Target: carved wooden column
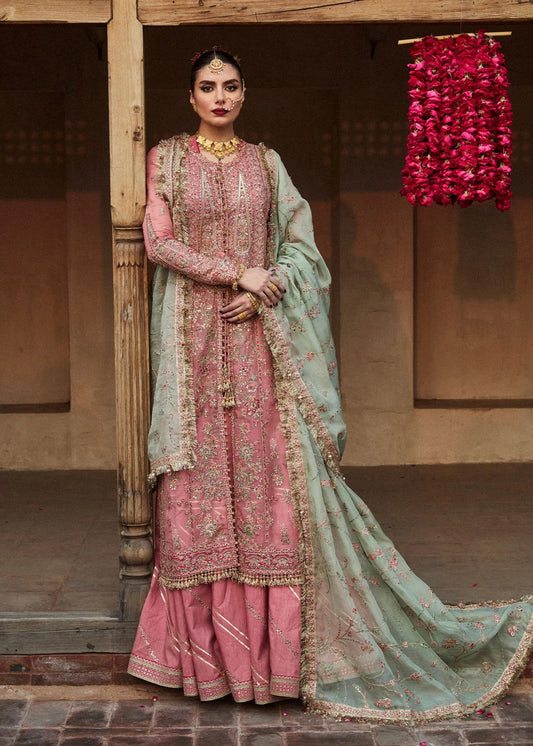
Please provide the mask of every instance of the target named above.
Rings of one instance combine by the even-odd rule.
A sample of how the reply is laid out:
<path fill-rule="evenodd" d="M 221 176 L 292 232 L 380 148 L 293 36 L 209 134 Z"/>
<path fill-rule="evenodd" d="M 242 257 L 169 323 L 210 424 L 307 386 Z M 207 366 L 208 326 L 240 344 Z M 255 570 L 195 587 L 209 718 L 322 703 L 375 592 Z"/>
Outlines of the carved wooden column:
<path fill-rule="evenodd" d="M 144 94 L 143 85 L 143 45 L 142 26 L 136 18 L 136 0 L 113 0 L 113 17 L 108 26 L 111 180 L 111 202 L 113 229 L 115 349 L 118 502 L 121 539 L 120 550 L 121 572 L 121 614 L 123 620 L 136 620 L 149 586 L 152 566 L 151 519 L 151 496 L 147 480 L 146 440 L 150 417 L 147 287 L 147 269 L 141 227 L 145 198 Z"/>
<path fill-rule="evenodd" d="M 124 228 L 114 227 L 115 362 L 117 415 L 117 483 L 121 540 L 120 547 L 121 575 L 121 610 L 124 619 L 136 619 L 148 588 L 152 568 L 151 519 L 151 503 L 147 480 L 146 436 L 149 422 L 148 312 L 147 308 L 146 263 L 142 232 L 139 228 Z"/>

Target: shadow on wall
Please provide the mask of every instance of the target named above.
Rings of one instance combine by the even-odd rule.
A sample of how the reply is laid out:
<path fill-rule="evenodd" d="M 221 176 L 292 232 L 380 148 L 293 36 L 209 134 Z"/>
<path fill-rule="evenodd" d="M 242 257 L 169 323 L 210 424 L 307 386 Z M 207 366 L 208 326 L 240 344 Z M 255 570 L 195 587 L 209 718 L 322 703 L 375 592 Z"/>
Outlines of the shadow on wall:
<path fill-rule="evenodd" d="M 413 412 L 412 367 L 412 350 L 404 316 L 394 290 L 398 280 L 396 274 L 410 271 L 394 253 L 390 256 L 390 242 L 396 241 L 395 222 L 390 203 L 397 196 L 382 194 L 364 195 L 353 193 L 341 200 L 339 206 L 340 225 L 342 392 L 348 427 L 348 443 L 345 463 L 373 463 L 373 455 L 385 448 L 391 463 L 412 459 L 413 446 L 411 435 L 415 430 L 408 421 Z M 364 220 L 358 220 L 358 212 L 365 215 Z"/>
<path fill-rule="evenodd" d="M 517 249 L 513 226 L 511 211 L 502 212 L 494 208 L 493 203 L 480 205 L 473 205 L 460 212 L 458 231 L 458 258 L 454 280 L 454 290 L 456 295 L 463 300 L 471 299 L 480 300 L 515 300 L 516 294 Z"/>

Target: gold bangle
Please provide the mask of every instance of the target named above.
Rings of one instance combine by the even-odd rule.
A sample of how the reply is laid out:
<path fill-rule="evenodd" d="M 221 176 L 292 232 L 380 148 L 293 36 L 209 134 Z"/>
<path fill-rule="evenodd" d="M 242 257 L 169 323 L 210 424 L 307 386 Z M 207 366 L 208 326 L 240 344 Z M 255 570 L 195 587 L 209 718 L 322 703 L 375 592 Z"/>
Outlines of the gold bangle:
<path fill-rule="evenodd" d="M 254 307 L 255 311 L 259 311 L 258 310 L 260 306 L 260 300 L 249 291 L 246 291 L 246 294 L 250 301 Z"/>
<path fill-rule="evenodd" d="M 232 290 L 237 291 L 239 287 L 239 281 L 241 278 L 246 268 L 243 264 L 239 264 L 237 272 L 237 276 L 232 284 Z"/>

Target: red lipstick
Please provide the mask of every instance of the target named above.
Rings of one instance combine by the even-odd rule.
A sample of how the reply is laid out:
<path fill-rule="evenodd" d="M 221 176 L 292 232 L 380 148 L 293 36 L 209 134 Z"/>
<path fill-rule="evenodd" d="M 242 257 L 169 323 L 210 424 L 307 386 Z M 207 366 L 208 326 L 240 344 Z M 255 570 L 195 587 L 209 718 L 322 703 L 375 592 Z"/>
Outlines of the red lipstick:
<path fill-rule="evenodd" d="M 227 110 L 223 108 L 218 108 L 213 110 L 212 109 L 212 113 L 218 116 L 219 116 L 223 115 L 227 113 Z"/>

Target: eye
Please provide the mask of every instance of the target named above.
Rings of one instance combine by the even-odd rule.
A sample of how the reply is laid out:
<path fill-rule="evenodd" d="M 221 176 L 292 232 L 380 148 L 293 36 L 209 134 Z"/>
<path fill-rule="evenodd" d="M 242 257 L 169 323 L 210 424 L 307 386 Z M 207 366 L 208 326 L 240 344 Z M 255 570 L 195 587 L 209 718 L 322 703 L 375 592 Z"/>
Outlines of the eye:
<path fill-rule="evenodd" d="M 212 91 L 212 86 L 206 85 L 200 87 L 201 90 L 206 93 Z"/>
<path fill-rule="evenodd" d="M 232 84 L 226 87 L 226 88 L 228 91 L 233 92 L 237 90 L 237 86 L 234 84 Z"/>

